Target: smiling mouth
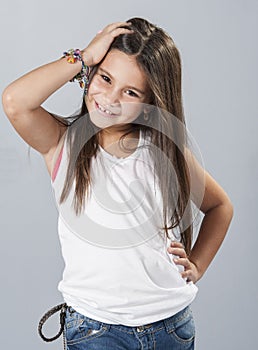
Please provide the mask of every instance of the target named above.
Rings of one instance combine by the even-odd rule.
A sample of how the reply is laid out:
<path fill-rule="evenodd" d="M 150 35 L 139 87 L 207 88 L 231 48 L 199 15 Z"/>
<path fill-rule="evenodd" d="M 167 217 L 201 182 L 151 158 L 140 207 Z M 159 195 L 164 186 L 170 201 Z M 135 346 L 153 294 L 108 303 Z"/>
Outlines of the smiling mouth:
<path fill-rule="evenodd" d="M 95 100 L 96 109 L 103 115 L 111 117 L 112 116 L 116 116 L 119 114 L 116 114 L 107 109 L 105 109 L 102 105 L 98 104 Z"/>

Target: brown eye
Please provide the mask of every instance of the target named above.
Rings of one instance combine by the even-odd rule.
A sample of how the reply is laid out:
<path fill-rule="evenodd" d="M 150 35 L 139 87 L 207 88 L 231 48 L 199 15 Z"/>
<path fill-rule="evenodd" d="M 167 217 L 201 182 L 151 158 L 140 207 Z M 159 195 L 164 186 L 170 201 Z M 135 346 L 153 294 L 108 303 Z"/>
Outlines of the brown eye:
<path fill-rule="evenodd" d="M 136 93 L 131 90 L 126 90 L 128 91 L 128 95 L 134 97 L 139 97 Z"/>
<path fill-rule="evenodd" d="M 106 82 L 110 82 L 110 78 L 104 75 L 100 75 L 104 81 L 105 80 Z"/>

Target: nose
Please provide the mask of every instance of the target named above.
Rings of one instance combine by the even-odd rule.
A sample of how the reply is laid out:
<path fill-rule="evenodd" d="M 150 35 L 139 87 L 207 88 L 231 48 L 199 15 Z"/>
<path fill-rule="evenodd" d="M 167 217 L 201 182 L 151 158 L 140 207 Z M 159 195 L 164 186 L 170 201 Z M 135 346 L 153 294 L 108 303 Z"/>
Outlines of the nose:
<path fill-rule="evenodd" d="M 114 88 L 110 88 L 104 93 L 102 102 L 104 105 L 104 107 L 118 107 L 120 103 L 119 92 Z"/>

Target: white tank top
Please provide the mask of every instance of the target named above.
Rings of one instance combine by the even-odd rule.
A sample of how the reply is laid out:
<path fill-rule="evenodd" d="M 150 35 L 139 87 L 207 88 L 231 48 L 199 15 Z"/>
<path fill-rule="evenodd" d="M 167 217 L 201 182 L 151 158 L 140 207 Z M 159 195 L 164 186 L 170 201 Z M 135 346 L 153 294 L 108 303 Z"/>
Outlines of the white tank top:
<path fill-rule="evenodd" d="M 122 324 L 128 326 L 137 326 L 154 322 L 174 315 L 192 302 L 199 288 L 192 282 L 187 283 L 180 273 L 181 269 L 174 263 L 172 255 L 167 252 L 167 248 L 172 240 L 166 238 L 165 232 L 159 228 L 163 226 L 161 194 L 154 178 L 151 158 L 147 147 L 148 141 L 143 139 L 142 130 L 140 136 L 138 147 L 130 156 L 123 158 L 113 156 L 101 147 L 96 158 L 92 158 L 91 174 L 92 182 L 90 199 L 86 203 L 83 215 L 78 219 L 72 212 L 70 204 L 74 194 L 74 184 L 66 204 L 59 206 L 58 230 L 65 267 L 62 280 L 58 283 L 58 289 L 62 294 L 65 302 L 81 314 L 102 322 L 113 324 Z M 51 183 L 57 203 L 62 190 L 68 164 L 66 135 L 64 145 L 57 162 L 58 166 L 55 170 L 55 178 L 51 178 Z M 175 239 L 171 232 L 170 238 Z"/>

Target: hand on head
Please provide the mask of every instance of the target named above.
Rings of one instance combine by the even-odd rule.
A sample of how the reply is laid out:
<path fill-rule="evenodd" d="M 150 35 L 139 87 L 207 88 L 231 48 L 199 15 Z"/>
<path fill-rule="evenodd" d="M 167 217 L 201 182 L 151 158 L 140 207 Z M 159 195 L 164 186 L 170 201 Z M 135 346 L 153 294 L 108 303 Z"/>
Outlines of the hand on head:
<path fill-rule="evenodd" d="M 121 34 L 128 34 L 133 33 L 133 30 L 124 27 L 130 26 L 132 24 L 129 22 L 117 22 L 108 25 L 102 30 L 97 33 L 97 34 L 85 49 L 82 50 L 82 53 L 85 64 L 89 66 L 93 66 L 99 63 L 104 57 L 113 41 L 115 37 L 119 36 Z"/>

